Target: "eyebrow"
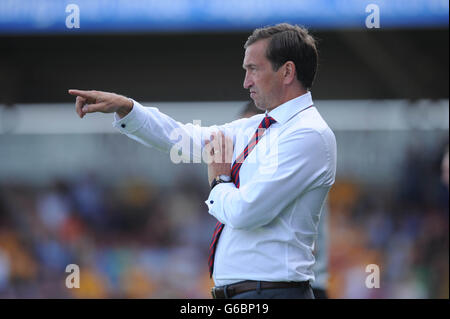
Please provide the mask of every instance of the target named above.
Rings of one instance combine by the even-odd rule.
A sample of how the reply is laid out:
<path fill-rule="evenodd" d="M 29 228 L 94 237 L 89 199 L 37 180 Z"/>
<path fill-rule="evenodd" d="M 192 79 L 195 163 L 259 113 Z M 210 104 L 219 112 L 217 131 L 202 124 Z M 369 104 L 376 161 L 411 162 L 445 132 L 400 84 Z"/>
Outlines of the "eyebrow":
<path fill-rule="evenodd" d="M 244 70 L 250 67 L 256 67 L 256 65 L 252 63 L 248 64 L 242 65 L 242 67 Z"/>

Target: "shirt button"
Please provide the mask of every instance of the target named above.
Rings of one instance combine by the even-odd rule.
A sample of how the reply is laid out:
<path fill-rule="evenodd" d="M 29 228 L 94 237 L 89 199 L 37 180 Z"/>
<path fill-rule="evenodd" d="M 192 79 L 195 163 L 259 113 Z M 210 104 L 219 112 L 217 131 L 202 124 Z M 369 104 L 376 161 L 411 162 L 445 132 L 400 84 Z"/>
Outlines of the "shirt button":
<path fill-rule="evenodd" d="M 126 127 L 126 124 L 121 124 L 121 127 L 124 128 Z"/>
<path fill-rule="evenodd" d="M 210 200 L 210 204 L 213 204 L 215 202 L 212 200 Z"/>

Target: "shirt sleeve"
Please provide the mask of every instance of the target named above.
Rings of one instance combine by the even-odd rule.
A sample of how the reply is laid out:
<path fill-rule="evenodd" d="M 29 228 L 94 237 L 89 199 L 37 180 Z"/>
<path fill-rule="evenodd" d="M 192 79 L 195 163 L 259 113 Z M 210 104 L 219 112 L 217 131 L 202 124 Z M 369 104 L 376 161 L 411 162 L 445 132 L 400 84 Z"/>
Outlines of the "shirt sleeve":
<path fill-rule="evenodd" d="M 315 187 L 330 186 L 334 183 L 334 178 L 329 147 L 321 134 L 313 129 L 305 129 L 293 135 L 280 140 L 276 151 L 270 151 L 263 164 L 267 166 L 264 171 L 268 173 L 255 172 L 255 178 L 238 188 L 233 183 L 222 183 L 218 185 L 211 191 L 206 203 L 209 209 L 209 213 L 226 225 L 236 229 L 254 229 L 268 224 L 286 207 L 301 194 Z"/>
<path fill-rule="evenodd" d="M 161 151 L 170 153 L 171 157 L 174 162 L 187 161 L 201 162 L 201 153 L 203 149 L 205 140 L 210 138 L 211 134 L 218 131 L 223 131 L 226 136 L 234 137 L 235 133 L 235 129 L 239 124 L 239 120 L 220 126 L 203 127 L 189 123 L 185 124 L 178 122 L 160 111 L 154 107 L 145 107 L 133 100 L 133 107 L 129 114 L 120 119 L 118 115 L 114 113 L 114 119 L 113 126 L 128 137 L 146 146 L 155 148 Z"/>

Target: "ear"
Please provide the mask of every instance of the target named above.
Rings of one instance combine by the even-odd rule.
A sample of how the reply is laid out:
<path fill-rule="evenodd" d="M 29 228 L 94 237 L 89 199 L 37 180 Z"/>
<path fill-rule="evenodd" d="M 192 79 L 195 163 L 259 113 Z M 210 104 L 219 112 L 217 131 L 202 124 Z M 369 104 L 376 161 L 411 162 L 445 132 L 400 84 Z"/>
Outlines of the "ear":
<path fill-rule="evenodd" d="M 285 84 L 289 84 L 293 82 L 295 80 L 296 76 L 296 69 L 295 64 L 291 61 L 287 61 L 284 65 L 283 67 L 284 69 L 283 75 Z"/>

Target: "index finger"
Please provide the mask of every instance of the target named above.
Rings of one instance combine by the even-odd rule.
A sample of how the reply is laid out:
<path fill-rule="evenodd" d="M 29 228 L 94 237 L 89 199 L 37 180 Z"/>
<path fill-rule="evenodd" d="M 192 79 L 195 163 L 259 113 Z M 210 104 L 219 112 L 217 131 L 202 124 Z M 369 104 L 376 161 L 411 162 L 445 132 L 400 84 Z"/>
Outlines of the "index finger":
<path fill-rule="evenodd" d="M 69 88 L 68 93 L 72 95 L 79 96 L 90 99 L 94 99 L 96 98 L 96 94 L 91 91 L 80 90 L 74 89 L 70 89 Z"/>

